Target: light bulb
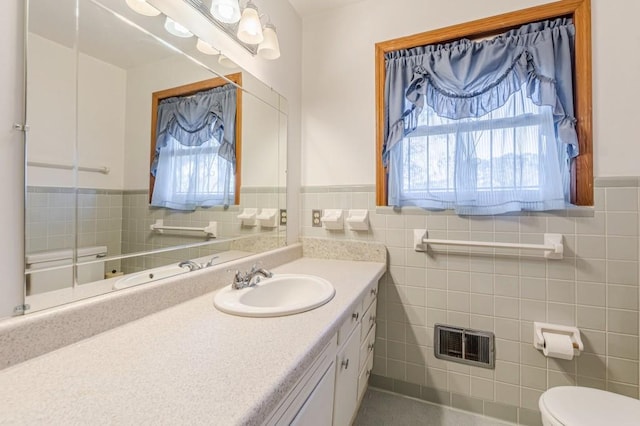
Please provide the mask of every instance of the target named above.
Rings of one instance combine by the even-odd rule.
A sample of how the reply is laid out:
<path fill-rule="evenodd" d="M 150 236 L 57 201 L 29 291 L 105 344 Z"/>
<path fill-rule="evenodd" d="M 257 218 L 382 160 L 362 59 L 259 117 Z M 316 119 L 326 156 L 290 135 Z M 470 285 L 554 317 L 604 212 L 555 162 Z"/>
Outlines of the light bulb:
<path fill-rule="evenodd" d="M 220 54 L 220 51 L 212 46 L 208 43 L 198 38 L 196 45 L 196 48 L 201 52 L 208 55 L 216 55 Z"/>
<path fill-rule="evenodd" d="M 169 17 L 167 17 L 164 26 L 167 31 L 173 35 L 184 38 L 188 38 L 194 36 L 187 28 L 173 20 Z"/>
<path fill-rule="evenodd" d="M 243 11 L 238 27 L 237 37 L 243 42 L 250 44 L 258 44 L 262 42 L 264 38 L 261 24 L 256 6 L 250 2 Z"/>
<path fill-rule="evenodd" d="M 213 0 L 210 10 L 213 17 L 219 21 L 224 23 L 231 24 L 235 23 L 239 21 L 241 16 L 240 11 L 238 0 Z"/>
<path fill-rule="evenodd" d="M 126 4 L 133 10 L 138 13 L 145 16 L 158 16 L 161 12 L 154 7 L 147 3 L 146 0 L 126 0 Z"/>
<path fill-rule="evenodd" d="M 260 57 L 270 60 L 274 60 L 280 57 L 280 49 L 275 26 L 271 23 L 267 23 L 263 30 L 264 39 L 262 43 L 258 46 L 257 52 Z"/>

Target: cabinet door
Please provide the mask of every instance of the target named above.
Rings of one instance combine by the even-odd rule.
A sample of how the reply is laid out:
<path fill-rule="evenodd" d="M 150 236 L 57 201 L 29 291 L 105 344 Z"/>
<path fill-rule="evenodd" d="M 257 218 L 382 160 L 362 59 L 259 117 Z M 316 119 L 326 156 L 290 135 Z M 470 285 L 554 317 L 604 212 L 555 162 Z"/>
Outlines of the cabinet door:
<path fill-rule="evenodd" d="M 360 346 L 360 327 L 356 327 L 342 348 L 338 351 L 336 366 L 336 375 L 334 401 L 334 407 L 333 426 L 348 426 L 356 411 L 357 406 L 359 354 Z"/>
<path fill-rule="evenodd" d="M 375 336 L 376 326 L 374 325 L 372 329 L 368 333 L 368 334 L 363 340 L 360 347 L 359 362 L 359 371 L 361 371 L 370 354 L 373 353 L 375 345 Z"/>
<path fill-rule="evenodd" d="M 330 367 L 324 375 L 309 397 L 305 402 L 291 423 L 292 426 L 326 426 L 332 423 L 332 409 L 334 389 L 335 371 L 335 363 L 332 363 Z"/>
<path fill-rule="evenodd" d="M 370 353 L 368 357 L 365 362 L 364 368 L 361 370 L 358 381 L 358 393 L 357 398 L 358 402 L 360 402 L 367 388 L 368 384 L 368 380 L 372 370 L 373 364 L 373 353 Z"/>
<path fill-rule="evenodd" d="M 367 336 L 369 331 L 375 326 L 377 306 L 374 302 L 366 311 L 363 315 L 362 319 L 362 323 L 361 328 L 362 326 L 361 338 L 363 342 Z"/>

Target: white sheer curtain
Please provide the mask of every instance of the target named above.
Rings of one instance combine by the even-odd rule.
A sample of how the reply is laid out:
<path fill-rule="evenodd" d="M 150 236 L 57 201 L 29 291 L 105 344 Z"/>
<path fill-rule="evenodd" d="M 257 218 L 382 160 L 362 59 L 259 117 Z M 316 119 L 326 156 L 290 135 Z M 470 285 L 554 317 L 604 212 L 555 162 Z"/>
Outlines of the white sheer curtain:
<path fill-rule="evenodd" d="M 568 176 L 566 163 L 559 154 L 559 147 L 556 141 L 552 110 L 550 106 L 537 106 L 525 93 L 524 89 L 511 95 L 505 104 L 483 116 L 454 120 L 440 116 L 427 105 L 418 117 L 417 127 L 391 150 L 391 164 L 389 180 L 389 198 L 392 205 L 411 205 L 434 209 L 453 209 L 460 214 L 495 214 L 520 210 L 551 210 L 565 208 L 563 176 Z"/>
<path fill-rule="evenodd" d="M 152 206 L 161 205 L 168 208 L 184 210 L 193 209 L 197 206 L 208 207 L 219 205 L 228 205 L 233 198 L 234 179 L 233 164 L 218 155 L 220 143 L 214 138 L 198 146 L 185 146 L 172 137 L 168 137 L 167 145 L 159 153 L 155 184 L 152 200 Z"/>

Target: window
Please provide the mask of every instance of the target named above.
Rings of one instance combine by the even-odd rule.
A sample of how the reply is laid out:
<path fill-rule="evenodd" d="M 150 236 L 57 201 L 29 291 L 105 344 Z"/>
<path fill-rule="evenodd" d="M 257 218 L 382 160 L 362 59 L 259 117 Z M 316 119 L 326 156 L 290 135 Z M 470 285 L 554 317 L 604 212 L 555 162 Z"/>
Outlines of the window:
<path fill-rule="evenodd" d="M 459 214 L 492 214 L 516 210 L 545 210 L 563 208 L 565 199 L 579 205 L 593 205 L 593 176 L 591 154 L 590 4 L 585 0 L 567 0 L 382 43 L 376 45 L 377 122 L 378 126 L 377 205 L 415 205 L 428 208 L 455 208 Z M 445 45 L 460 49 L 469 47 L 467 37 L 485 37 L 500 34 L 527 34 L 526 24 L 538 21 L 551 22 L 560 21 L 559 17 L 575 26 L 575 50 L 569 50 L 576 68 L 569 71 L 573 95 L 567 96 L 573 103 L 565 113 L 531 95 L 531 85 L 512 86 L 508 96 L 495 103 L 499 90 L 483 96 L 469 95 L 454 99 L 457 95 L 431 79 L 430 69 L 423 70 L 413 62 L 416 55 L 441 54 Z M 523 58 L 521 82 L 525 82 L 536 61 Z M 408 73 L 395 75 L 394 58 L 401 67 L 410 64 Z M 400 101 L 393 98 L 394 84 L 406 89 Z M 520 205 L 512 207 L 509 195 L 517 191 Z M 402 118 L 395 129 L 389 118 L 395 113 Z M 482 61 L 462 64 L 465 70 L 477 68 Z M 555 142 L 557 133 L 559 140 L 576 143 L 574 148 Z M 489 207 L 478 207 L 478 201 L 490 199 Z M 397 147 L 389 149 L 388 140 L 398 140 Z M 453 102 L 456 106 L 442 105 L 437 102 Z M 565 130 L 570 127 L 574 135 L 572 139 Z M 518 58 L 513 58 L 513 66 L 518 67 Z M 536 192 L 545 195 L 541 198 L 534 196 Z"/>
<path fill-rule="evenodd" d="M 151 165 L 151 188 L 150 201 L 152 206 L 183 210 L 193 210 L 197 207 L 226 206 L 239 202 L 239 181 L 241 137 L 240 128 L 241 90 L 228 80 L 241 84 L 241 74 L 234 74 L 226 78 L 218 78 L 153 93 Z"/>
<path fill-rule="evenodd" d="M 536 105 L 521 91 L 514 94 L 504 106 L 481 117 L 456 120 L 447 119 L 436 114 L 432 108 L 426 108 L 418 117 L 417 126 L 400 144 L 391 162 L 401 168 L 398 172 L 389 174 L 389 203 L 393 205 L 411 205 L 433 209 L 454 209 L 461 214 L 497 214 L 524 208 L 528 210 L 547 210 L 564 208 L 564 200 L 562 175 L 568 175 L 568 170 L 562 170 L 556 145 L 551 107 Z M 538 202 L 541 191 L 545 203 Z M 515 197 L 519 202 L 511 202 Z"/>

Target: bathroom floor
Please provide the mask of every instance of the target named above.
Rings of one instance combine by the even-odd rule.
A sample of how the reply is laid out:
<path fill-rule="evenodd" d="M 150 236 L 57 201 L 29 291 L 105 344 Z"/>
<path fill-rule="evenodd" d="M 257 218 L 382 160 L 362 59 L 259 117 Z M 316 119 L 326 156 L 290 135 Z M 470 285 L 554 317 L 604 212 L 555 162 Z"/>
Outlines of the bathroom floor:
<path fill-rule="evenodd" d="M 364 397 L 353 426 L 506 426 L 511 424 L 479 415 L 469 413 L 430 403 L 424 402 L 379 390 L 369 388 Z"/>

